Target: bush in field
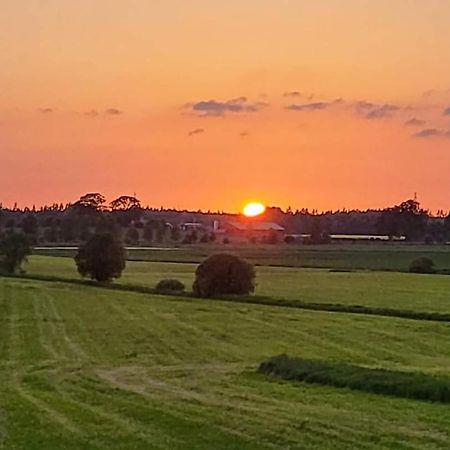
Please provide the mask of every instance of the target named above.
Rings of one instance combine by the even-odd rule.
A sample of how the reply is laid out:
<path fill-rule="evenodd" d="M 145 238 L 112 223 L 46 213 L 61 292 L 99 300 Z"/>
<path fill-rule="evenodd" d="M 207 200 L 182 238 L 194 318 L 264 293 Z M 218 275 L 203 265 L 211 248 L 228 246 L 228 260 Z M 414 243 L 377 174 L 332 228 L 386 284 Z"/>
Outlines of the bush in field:
<path fill-rule="evenodd" d="M 184 292 L 185 288 L 185 285 L 180 281 L 176 279 L 164 279 L 160 281 L 159 281 L 157 285 L 156 284 L 156 289 L 158 292 L 165 293 L 180 293 Z"/>
<path fill-rule="evenodd" d="M 193 287 L 194 294 L 199 297 L 210 297 L 224 295 L 247 295 L 253 292 L 255 287 L 254 281 L 255 277 L 254 267 L 244 260 L 236 256 L 228 254 L 217 254 L 210 257 L 198 266 L 196 273 L 196 278 Z"/>
<path fill-rule="evenodd" d="M 110 233 L 94 234 L 87 242 L 81 245 L 75 258 L 75 261 L 79 272 L 83 277 L 87 277 L 100 282 L 107 282 L 120 277 L 125 267 L 125 250 L 122 244 Z"/>
<path fill-rule="evenodd" d="M 429 258 L 425 257 L 421 257 L 411 262 L 409 269 L 410 273 L 432 274 L 437 272 L 434 262 Z"/>
<path fill-rule="evenodd" d="M 21 269 L 22 263 L 26 261 L 28 255 L 30 255 L 32 250 L 28 238 L 22 234 L 12 234 L 2 239 L 0 243 L 0 268 L 8 273 L 13 274 Z"/>
<path fill-rule="evenodd" d="M 287 244 L 291 244 L 295 243 L 295 237 L 291 235 L 289 235 L 284 238 L 284 242 Z"/>

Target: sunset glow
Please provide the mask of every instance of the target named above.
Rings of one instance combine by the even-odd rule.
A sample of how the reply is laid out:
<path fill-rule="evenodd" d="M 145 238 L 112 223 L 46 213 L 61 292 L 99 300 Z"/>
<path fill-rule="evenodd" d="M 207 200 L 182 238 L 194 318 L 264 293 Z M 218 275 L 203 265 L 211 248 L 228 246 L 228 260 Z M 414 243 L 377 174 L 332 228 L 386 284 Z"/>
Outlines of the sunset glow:
<path fill-rule="evenodd" d="M 450 2 L 446 0 L 311 1 L 248 0 L 221 2 L 209 0 L 124 1 L 114 0 L 52 0 L 46 1 L 6 0 L 0 15 L 0 153 L 1 167 L 0 188 L 2 204 L 27 206 L 73 201 L 86 192 L 101 192 L 111 199 L 123 193 L 136 194 L 146 206 L 239 211 L 243 193 L 256 193 L 275 206 L 312 209 L 384 207 L 417 194 L 424 206 L 450 209 L 450 80 Z"/>
<path fill-rule="evenodd" d="M 244 207 L 243 212 L 243 214 L 247 217 L 255 217 L 260 215 L 264 213 L 266 209 L 266 208 L 262 203 L 252 202 L 253 203 L 249 203 Z"/>

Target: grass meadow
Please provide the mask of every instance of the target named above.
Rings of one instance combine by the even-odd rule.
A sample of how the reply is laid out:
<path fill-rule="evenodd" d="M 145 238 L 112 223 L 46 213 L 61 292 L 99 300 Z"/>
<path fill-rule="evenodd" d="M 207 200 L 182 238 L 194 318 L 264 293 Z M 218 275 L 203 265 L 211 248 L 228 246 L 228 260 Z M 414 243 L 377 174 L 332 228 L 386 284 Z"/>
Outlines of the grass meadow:
<path fill-rule="evenodd" d="M 353 272 L 338 272 L 327 270 L 261 266 L 256 268 L 257 280 L 256 295 L 269 297 L 275 300 L 296 300 L 319 303 L 337 303 L 347 305 L 358 305 L 431 312 L 450 313 L 450 275 L 423 275 L 395 272 L 357 271 Z M 118 283 L 154 287 L 158 281 L 164 278 L 176 278 L 183 282 L 190 290 L 197 264 L 185 263 L 169 263 L 128 261 L 126 269 Z M 27 272 L 32 275 L 57 276 L 65 278 L 79 278 L 73 258 L 32 256 L 27 267 Z"/>
<path fill-rule="evenodd" d="M 44 281 L 22 278 L 0 278 L 0 450 L 118 449 L 197 450 L 326 449 L 447 449 L 450 441 L 450 410 L 447 405 L 349 389 L 331 378 L 328 385 L 289 381 L 258 373 L 259 364 L 279 354 L 321 362 L 332 370 L 345 364 L 362 377 L 382 369 L 396 374 L 409 373 L 417 380 L 437 378 L 450 381 L 450 323 L 339 312 L 310 311 L 282 306 L 281 300 L 389 308 L 425 312 L 450 313 L 450 276 L 359 270 L 347 272 L 322 269 L 258 266 L 256 296 L 271 299 L 272 305 L 250 304 L 243 301 L 201 300 L 186 296 L 175 297 L 127 291 L 127 286 L 154 287 L 161 278 L 178 278 L 190 289 L 197 264 L 141 261 L 130 261 L 119 283 L 124 285 L 123 291 L 67 281 L 80 280 L 72 258 L 32 255 L 25 269 L 30 277 L 53 277 L 61 281 Z"/>
<path fill-rule="evenodd" d="M 330 449 L 379 448 L 407 449 L 448 448 L 450 412 L 448 406 L 322 386 L 276 381 L 257 373 L 258 364 L 274 354 L 286 353 L 306 358 L 317 358 L 374 368 L 413 371 L 431 375 L 450 376 L 450 324 L 295 310 L 285 308 L 156 296 L 127 292 L 114 292 L 96 287 L 13 279 L 0 279 L 0 448 L 5 449 L 246 449 Z"/>
<path fill-rule="evenodd" d="M 248 244 L 236 245 L 227 245 L 217 244 L 182 246 L 178 248 L 142 249 L 132 249 L 128 252 L 130 260 L 160 262 L 184 262 L 199 263 L 211 254 L 226 251 L 237 254 L 255 265 L 268 266 L 285 266 L 311 268 L 320 268 L 350 270 L 354 269 L 384 271 L 407 271 L 411 262 L 416 258 L 424 256 L 433 259 L 439 269 L 450 271 L 450 245 L 429 245 L 402 243 L 381 243 L 375 242 L 362 244 L 355 242 L 354 244 L 344 243 L 335 243 L 328 245 L 255 245 Z M 74 250 L 63 251 L 61 250 L 43 249 L 38 251 L 39 254 L 51 256 L 73 256 Z"/>

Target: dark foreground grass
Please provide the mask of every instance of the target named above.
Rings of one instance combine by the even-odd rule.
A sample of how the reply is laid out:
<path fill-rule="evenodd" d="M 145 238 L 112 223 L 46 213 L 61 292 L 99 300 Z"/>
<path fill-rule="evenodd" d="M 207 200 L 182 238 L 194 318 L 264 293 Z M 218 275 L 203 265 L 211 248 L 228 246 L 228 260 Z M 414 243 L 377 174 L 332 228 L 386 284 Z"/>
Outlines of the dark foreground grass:
<path fill-rule="evenodd" d="M 351 314 L 361 314 L 377 316 L 391 317 L 415 320 L 441 322 L 450 322 L 450 313 L 419 311 L 382 307 L 378 307 L 335 303 L 325 303 L 307 302 L 295 299 L 279 299 L 263 296 L 223 296 L 215 299 L 229 302 L 292 308 L 314 311 L 333 312 Z M 6 275 L 0 273 L 0 276 L 15 278 L 22 278 L 39 281 L 60 282 L 84 286 L 101 287 L 109 290 L 135 292 L 145 294 L 154 294 L 188 298 L 195 298 L 192 292 L 179 291 L 165 292 L 155 288 L 134 284 L 101 283 L 89 280 L 65 278 L 58 276 L 34 274 Z"/>
<path fill-rule="evenodd" d="M 373 369 L 346 364 L 324 361 L 289 357 L 288 355 L 280 355 L 263 362 L 259 367 L 258 372 L 291 381 L 300 381 L 308 383 L 344 388 L 372 393 L 405 398 L 445 403 L 450 403 L 450 378 L 441 378 L 419 373 L 405 372 L 383 369 Z"/>

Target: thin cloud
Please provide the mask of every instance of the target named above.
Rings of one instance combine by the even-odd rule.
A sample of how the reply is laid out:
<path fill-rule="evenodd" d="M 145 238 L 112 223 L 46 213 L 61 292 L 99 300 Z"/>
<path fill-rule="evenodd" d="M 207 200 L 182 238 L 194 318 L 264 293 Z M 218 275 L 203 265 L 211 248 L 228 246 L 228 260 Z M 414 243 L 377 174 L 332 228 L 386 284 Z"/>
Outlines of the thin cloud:
<path fill-rule="evenodd" d="M 98 111 L 93 109 L 93 110 L 88 111 L 84 113 L 85 116 L 95 118 L 93 117 L 97 117 L 99 116 L 99 112 Z"/>
<path fill-rule="evenodd" d="M 190 137 L 204 133 L 205 133 L 205 129 L 201 128 L 196 128 L 198 129 L 194 129 L 188 132 L 188 136 Z"/>
<path fill-rule="evenodd" d="M 250 102 L 246 97 L 242 96 L 226 101 L 219 101 L 215 100 L 201 101 L 191 104 L 185 105 L 188 107 L 195 113 L 204 116 L 225 116 L 226 114 L 247 113 L 253 113 L 261 111 L 261 110 L 269 105 L 265 102 Z"/>
<path fill-rule="evenodd" d="M 450 129 L 449 131 L 441 130 L 434 128 L 426 128 L 428 129 L 424 129 L 413 135 L 414 138 L 419 138 L 423 139 L 428 138 L 450 138 Z"/>
<path fill-rule="evenodd" d="M 298 91 L 288 91 L 283 94 L 284 97 L 297 97 L 297 98 L 302 96 L 302 93 Z"/>
<path fill-rule="evenodd" d="M 428 98 L 435 95 L 437 92 L 438 91 L 434 89 L 430 89 L 428 90 L 424 92 L 423 91 L 422 98 Z"/>
<path fill-rule="evenodd" d="M 450 107 L 449 107 L 445 109 L 443 113 L 444 116 L 450 116 Z"/>
<path fill-rule="evenodd" d="M 367 119 L 381 119 L 390 118 L 397 112 L 401 109 L 399 106 L 391 104 L 378 104 L 370 102 L 364 101 L 359 101 L 354 104 L 354 107 L 357 113 Z"/>
<path fill-rule="evenodd" d="M 240 132 L 239 136 L 243 138 L 248 137 L 250 134 L 251 133 L 247 130 L 242 130 L 244 131 Z"/>
<path fill-rule="evenodd" d="M 324 110 L 328 108 L 333 104 L 329 102 L 313 102 L 315 103 L 297 104 L 292 104 L 285 107 L 287 110 L 294 111 L 319 111 Z"/>
<path fill-rule="evenodd" d="M 51 108 L 40 108 L 39 111 L 40 113 L 45 114 L 50 114 L 54 112 L 55 111 Z"/>
<path fill-rule="evenodd" d="M 450 94 L 450 89 L 440 89 L 442 90 L 436 89 L 431 89 L 426 91 L 422 94 L 422 99 L 429 100 L 429 99 L 434 100 L 432 101 L 437 100 L 448 99 L 448 98 Z"/>
<path fill-rule="evenodd" d="M 404 124 L 405 126 L 416 127 L 423 126 L 427 123 L 425 122 L 427 121 L 419 119 L 415 118 L 411 118 L 413 119 L 407 120 Z"/>
<path fill-rule="evenodd" d="M 123 114 L 123 111 L 120 110 L 115 108 L 110 108 L 105 111 L 105 114 L 110 115 L 119 115 Z"/>

